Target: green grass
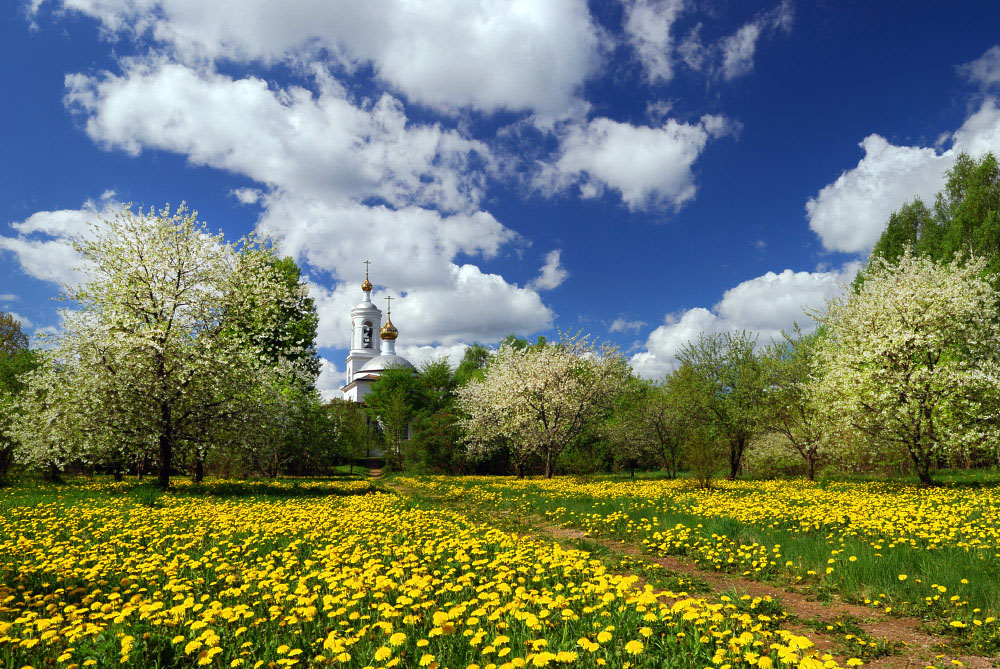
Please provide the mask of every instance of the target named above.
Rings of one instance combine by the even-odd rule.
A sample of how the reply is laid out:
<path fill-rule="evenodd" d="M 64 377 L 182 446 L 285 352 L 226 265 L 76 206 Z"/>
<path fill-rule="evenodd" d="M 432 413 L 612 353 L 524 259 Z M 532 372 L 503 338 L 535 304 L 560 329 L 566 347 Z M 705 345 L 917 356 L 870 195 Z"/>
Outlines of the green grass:
<path fill-rule="evenodd" d="M 701 561 L 702 568 L 730 571 L 751 578 L 793 585 L 825 602 L 836 596 L 847 602 L 866 604 L 874 609 L 939 620 L 938 631 L 952 635 L 967 649 L 992 653 L 1000 652 L 1000 635 L 996 624 L 988 631 L 972 622 L 1000 616 L 1000 555 L 969 551 L 959 546 L 943 545 L 928 549 L 901 544 L 892 549 L 888 537 L 879 549 L 872 546 L 872 538 L 843 537 L 831 532 L 790 532 L 787 528 L 747 525 L 731 518 L 702 516 L 678 511 L 668 499 L 653 505 L 627 497 L 598 499 L 584 494 L 556 494 L 533 485 L 527 490 L 506 488 L 502 481 L 479 488 L 501 496 L 488 499 L 494 513 L 501 509 L 514 514 L 536 514 L 557 522 L 595 531 L 578 520 L 593 513 L 618 519 L 597 529 L 603 536 L 640 545 L 653 534 L 642 527 L 655 515 L 658 528 L 670 528 L 680 524 L 692 529 L 693 536 L 710 543 L 713 535 L 726 536 L 725 544 L 735 548 L 742 544 L 766 547 L 781 546 L 780 564 L 751 574 L 740 566 Z M 990 472 L 944 472 L 942 479 L 955 486 L 990 486 Z M 833 575 L 824 573 L 833 550 L 844 557 L 855 556 L 856 561 L 838 560 Z M 851 494 L 852 482 L 842 480 L 829 483 L 844 494 Z M 681 548 L 673 552 L 699 560 L 699 553 Z M 949 601 L 955 595 L 969 604 L 957 609 Z M 961 620 L 968 626 L 964 629 L 949 626 L 952 620 Z M 454 486 L 472 486 L 456 479 L 448 481 Z M 932 584 L 946 588 L 943 593 L 931 589 Z M 794 561 L 794 568 L 785 568 L 785 560 Z M 997 509 L 983 509 L 984 513 L 996 514 Z M 476 496 L 467 494 L 460 497 L 471 500 Z M 741 494 L 728 489 L 724 494 Z"/>

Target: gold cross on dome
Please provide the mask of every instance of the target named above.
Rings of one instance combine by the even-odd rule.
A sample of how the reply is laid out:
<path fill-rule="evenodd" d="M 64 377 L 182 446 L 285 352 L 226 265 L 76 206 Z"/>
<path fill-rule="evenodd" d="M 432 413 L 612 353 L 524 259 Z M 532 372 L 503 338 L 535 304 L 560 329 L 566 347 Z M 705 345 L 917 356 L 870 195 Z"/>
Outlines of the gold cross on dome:
<path fill-rule="evenodd" d="M 394 298 L 390 296 L 386 296 L 387 304 L 387 315 L 391 315 L 391 302 Z"/>
<path fill-rule="evenodd" d="M 366 260 L 365 259 L 364 263 L 366 266 L 366 280 L 368 279 L 369 271 L 369 265 L 371 264 L 370 261 Z"/>

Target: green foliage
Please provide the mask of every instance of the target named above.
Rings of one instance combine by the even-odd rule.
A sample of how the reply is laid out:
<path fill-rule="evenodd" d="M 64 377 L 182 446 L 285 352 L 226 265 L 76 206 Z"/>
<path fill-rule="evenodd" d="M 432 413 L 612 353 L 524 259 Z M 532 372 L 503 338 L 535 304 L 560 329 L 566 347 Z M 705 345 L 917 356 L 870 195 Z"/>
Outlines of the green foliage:
<path fill-rule="evenodd" d="M 788 450 L 802 459 L 805 465 L 805 472 L 811 481 L 815 478 L 816 469 L 823 457 L 824 433 L 825 425 L 813 391 L 812 379 L 818 371 L 817 347 L 825 335 L 823 329 L 806 335 L 797 324 L 791 333 L 783 332 L 783 341 L 773 342 L 765 351 L 762 357 L 767 377 L 763 411 L 765 427 L 783 438 L 783 442 Z"/>
<path fill-rule="evenodd" d="M 23 331 L 21 322 L 12 315 L 6 312 L 0 312 L 0 353 L 11 354 L 28 348 L 28 339 L 26 335 Z"/>
<path fill-rule="evenodd" d="M 349 464 L 349 473 L 353 474 L 354 463 L 367 456 L 368 451 L 374 446 L 376 436 L 374 430 L 361 406 L 354 402 L 339 399 L 335 399 L 327 404 L 325 410 L 333 427 L 334 442 L 338 459 L 346 460 Z"/>
<path fill-rule="evenodd" d="M 894 264 L 908 248 L 913 254 L 929 258 L 939 263 L 978 257 L 986 259 L 985 273 L 993 277 L 993 286 L 1000 289 L 1000 166 L 994 153 L 987 153 L 977 159 L 965 154 L 959 155 L 954 166 L 948 171 L 946 185 L 936 196 L 933 206 L 929 208 L 917 198 L 891 215 L 886 228 L 871 252 L 868 268 L 860 274 L 855 284 L 856 289 L 862 284 L 878 258 Z"/>
<path fill-rule="evenodd" d="M 459 386 L 465 385 L 471 380 L 482 380 L 484 373 L 489 361 L 489 350 L 478 343 L 474 343 L 466 349 L 460 362 L 454 374 L 454 385 Z"/>
<path fill-rule="evenodd" d="M 734 479 L 740 470 L 744 453 L 752 437 L 762 431 L 765 421 L 764 398 L 767 381 L 766 367 L 756 349 L 756 337 L 742 331 L 737 333 L 713 334 L 704 332 L 697 342 L 688 344 L 678 355 L 678 359 L 686 366 L 691 377 L 684 386 L 684 395 L 692 416 L 699 422 L 697 441 L 704 446 L 713 443 L 713 439 L 720 438 L 728 442 L 729 478 Z"/>
<path fill-rule="evenodd" d="M 369 392 L 364 399 L 365 410 L 374 422 L 378 424 L 391 463 L 398 471 L 404 471 L 405 452 L 404 447 L 409 435 L 410 425 L 424 404 L 419 381 L 411 369 L 403 367 L 390 367 L 381 373 L 379 379 L 372 384 Z"/>
<path fill-rule="evenodd" d="M 0 486 L 5 484 L 14 462 L 15 440 L 7 431 L 18 410 L 17 400 L 24 391 L 26 374 L 35 369 L 41 363 L 38 353 L 27 348 L 28 344 L 27 338 L 20 329 L 20 323 L 5 313 L 0 313 Z"/>

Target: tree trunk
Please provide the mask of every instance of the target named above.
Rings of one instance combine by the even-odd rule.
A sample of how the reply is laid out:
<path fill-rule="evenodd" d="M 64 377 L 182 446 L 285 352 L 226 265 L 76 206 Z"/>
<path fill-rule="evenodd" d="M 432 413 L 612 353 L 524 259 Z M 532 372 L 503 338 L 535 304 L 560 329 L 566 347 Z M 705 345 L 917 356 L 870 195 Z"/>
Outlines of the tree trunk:
<path fill-rule="evenodd" d="M 553 475 L 551 448 L 546 451 L 545 472 L 545 476 L 547 479 L 551 479 Z"/>
<path fill-rule="evenodd" d="M 172 461 L 172 440 L 170 418 L 170 407 L 168 403 L 162 401 L 161 406 L 161 432 L 159 436 L 159 457 L 158 486 L 162 489 L 166 490 L 169 486 L 169 480 Z"/>
<path fill-rule="evenodd" d="M 740 468 L 746 438 L 742 435 L 731 440 L 730 453 L 730 472 L 728 476 L 728 480 L 735 480 Z"/>
<path fill-rule="evenodd" d="M 59 483 L 63 483 L 60 471 L 56 464 L 53 462 L 49 462 L 45 470 L 44 469 L 43 480 L 48 482 Z"/>
<path fill-rule="evenodd" d="M 205 458 L 202 449 L 196 449 L 195 456 L 195 465 L 194 482 L 197 484 L 202 482 L 204 478 L 204 462 Z"/>
<path fill-rule="evenodd" d="M 522 463 L 515 463 L 516 472 L 518 479 L 524 479 L 524 469 Z"/>
<path fill-rule="evenodd" d="M 807 476 L 809 481 L 815 481 L 815 456 L 809 455 L 811 456 L 807 456 L 807 460 L 808 472 Z"/>

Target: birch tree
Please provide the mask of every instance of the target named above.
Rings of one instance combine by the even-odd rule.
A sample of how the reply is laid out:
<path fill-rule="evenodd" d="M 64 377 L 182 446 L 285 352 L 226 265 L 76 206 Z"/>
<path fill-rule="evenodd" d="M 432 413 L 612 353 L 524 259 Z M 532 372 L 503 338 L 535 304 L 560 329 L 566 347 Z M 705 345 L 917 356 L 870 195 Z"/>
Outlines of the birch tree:
<path fill-rule="evenodd" d="M 992 276 L 984 275 L 985 261 L 978 258 L 942 265 L 906 251 L 896 264 L 876 258 L 858 291 L 831 303 L 825 320 L 829 335 L 818 351 L 824 372 L 817 382 L 816 393 L 830 420 L 862 432 L 873 449 L 902 449 L 909 457 L 921 482 L 931 484 L 931 469 L 937 457 L 959 450 L 996 447 L 1000 433 L 998 414 L 1000 379 L 1000 330 L 996 292 L 991 285 Z"/>

